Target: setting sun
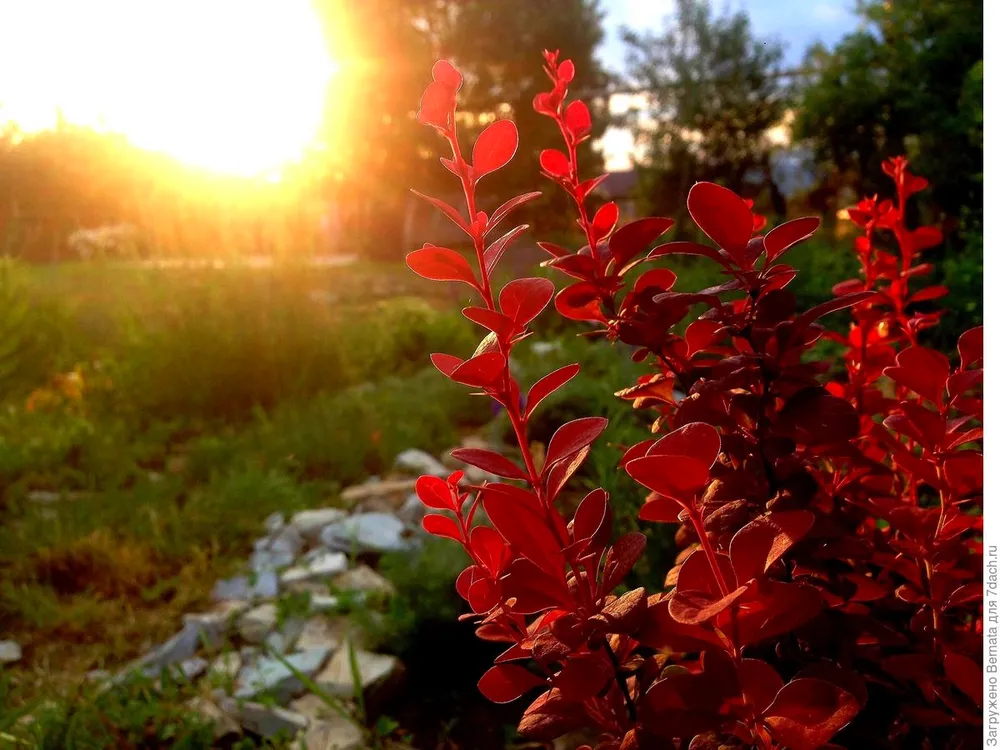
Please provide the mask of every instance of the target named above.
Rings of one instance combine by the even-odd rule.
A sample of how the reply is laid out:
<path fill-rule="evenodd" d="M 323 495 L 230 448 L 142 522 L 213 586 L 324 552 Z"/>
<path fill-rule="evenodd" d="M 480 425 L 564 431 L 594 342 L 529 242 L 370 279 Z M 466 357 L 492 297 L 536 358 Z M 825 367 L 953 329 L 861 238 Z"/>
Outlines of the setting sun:
<path fill-rule="evenodd" d="M 61 116 L 66 122 L 122 134 L 137 146 L 172 156 L 188 164 L 233 175 L 265 175 L 299 159 L 315 140 L 322 117 L 327 86 L 337 67 L 328 53 L 319 23 L 308 0 L 91 0 L 34 0 L 28 3 L 0 1 L 0 123 L 12 123 L 27 132 L 53 127 Z"/>

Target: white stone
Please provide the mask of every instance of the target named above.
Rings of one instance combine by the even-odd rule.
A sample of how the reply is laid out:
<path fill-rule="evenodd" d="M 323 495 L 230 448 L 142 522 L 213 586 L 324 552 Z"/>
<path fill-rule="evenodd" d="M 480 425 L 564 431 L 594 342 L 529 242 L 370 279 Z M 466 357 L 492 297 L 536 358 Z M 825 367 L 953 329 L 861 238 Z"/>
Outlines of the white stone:
<path fill-rule="evenodd" d="M 347 514 L 343 509 L 329 507 L 302 511 L 295 514 L 291 520 L 291 525 L 306 539 L 315 542 L 323 528 L 346 518 Z"/>
<path fill-rule="evenodd" d="M 207 675 L 210 680 L 225 681 L 227 682 L 235 679 L 242 667 L 243 661 L 241 653 L 233 651 L 219 655 L 209 666 Z"/>
<path fill-rule="evenodd" d="M 264 549 L 260 550 L 255 550 L 250 559 L 250 567 L 253 572 L 260 574 L 285 568 L 293 564 L 295 560 L 295 553 L 289 550 L 279 550 Z"/>
<path fill-rule="evenodd" d="M 342 621 L 335 620 L 323 615 L 318 615 L 310 618 L 306 623 L 295 645 L 297 649 L 304 650 L 312 648 L 326 647 L 334 651 L 342 645 L 346 631 L 346 627 Z"/>
<path fill-rule="evenodd" d="M 276 534 L 282 530 L 285 524 L 284 515 L 280 512 L 275 512 L 268 516 L 265 520 L 263 525 L 268 534 L 272 535 Z"/>
<path fill-rule="evenodd" d="M 407 449 L 396 456 L 394 466 L 397 470 L 415 475 L 432 475 L 446 478 L 450 473 L 446 467 L 432 455 L 418 449 Z"/>
<path fill-rule="evenodd" d="M 330 720 L 317 722 L 310 725 L 303 738 L 306 750 L 362 750 L 367 747 L 364 735 L 356 724 L 339 715 Z"/>
<path fill-rule="evenodd" d="M 326 527 L 321 534 L 321 540 L 327 548 L 351 551 L 355 548 L 365 551 L 387 552 L 407 550 L 414 545 L 403 536 L 406 528 L 402 521 L 393 514 L 374 512 L 353 515 L 341 522 Z"/>
<path fill-rule="evenodd" d="M 395 588 L 391 582 L 367 565 L 359 565 L 353 569 L 336 577 L 333 582 L 338 589 L 348 591 L 378 592 L 390 595 L 395 594 Z"/>
<path fill-rule="evenodd" d="M 0 641 L 0 663 L 13 663 L 19 661 L 22 657 L 22 651 L 21 647 L 16 641 L 10 640 Z"/>
<path fill-rule="evenodd" d="M 199 713 L 213 725 L 213 736 L 216 741 L 228 735 L 241 733 L 240 726 L 233 717 L 229 715 L 213 702 L 205 698 L 197 697 L 190 700 L 187 704 L 190 709 Z"/>
<path fill-rule="evenodd" d="M 314 594 L 310 596 L 309 611 L 311 615 L 340 610 L 348 605 L 349 599 L 342 597 L 326 594 Z"/>
<path fill-rule="evenodd" d="M 192 680 L 196 679 L 206 671 L 208 664 L 206 660 L 200 657 L 195 657 L 182 661 L 178 666 L 181 673 L 187 680 Z"/>
<path fill-rule="evenodd" d="M 306 750 L 365 750 L 365 735 L 357 723 L 346 718 L 342 714 L 335 711 L 319 697 L 315 695 L 307 695 L 292 702 L 289 707 L 310 720 L 309 729 L 304 733 L 303 742 Z"/>
<path fill-rule="evenodd" d="M 552 342 L 542 341 L 531 342 L 529 347 L 533 354 L 537 356 L 543 356 L 561 350 L 561 344 L 557 341 Z"/>
<path fill-rule="evenodd" d="M 238 632 L 247 641 L 251 643 L 261 643 L 276 626 L 278 617 L 277 606 L 273 603 L 265 603 L 254 608 L 243 614 L 238 621 Z"/>
<path fill-rule="evenodd" d="M 220 701 L 220 707 L 227 713 L 236 717 L 243 727 L 263 737 L 271 737 L 283 731 L 292 734 L 308 728 L 309 720 L 300 714 L 284 709 L 276 707 L 270 707 L 256 703 L 239 701 L 232 698 L 225 698 Z"/>
<path fill-rule="evenodd" d="M 237 600 L 269 599 L 277 596 L 279 589 L 279 580 L 277 574 L 274 570 L 266 570 L 256 575 L 252 584 L 249 577 L 243 576 L 218 581 L 212 591 L 212 596 L 216 601 Z"/>
<path fill-rule="evenodd" d="M 273 538 L 268 547 L 272 552 L 279 553 L 290 553 L 294 556 L 298 555 L 304 546 L 305 542 L 302 536 L 294 526 L 286 526 Z"/>
<path fill-rule="evenodd" d="M 286 586 L 297 583 L 314 580 L 325 580 L 343 572 L 348 569 L 348 558 L 343 552 L 331 552 L 323 549 L 320 554 L 313 556 L 305 567 L 297 566 L 284 571 L 281 578 L 282 584 Z"/>
<path fill-rule="evenodd" d="M 403 496 L 413 491 L 415 481 L 412 477 L 400 480 L 381 480 L 376 477 L 364 483 L 346 488 L 340 493 L 341 500 L 352 505 L 373 498 L 388 498 Z"/>
<path fill-rule="evenodd" d="M 237 688 L 233 696 L 237 698 L 252 698 L 264 692 L 276 694 L 283 702 L 305 690 L 305 686 L 289 665 L 302 674 L 311 677 L 319 671 L 330 656 L 332 650 L 327 647 L 317 647 L 294 653 L 282 658 L 266 657 L 259 660 L 255 665 L 244 667 L 237 676 Z"/>
<path fill-rule="evenodd" d="M 305 621 L 301 618 L 296 617 L 294 618 L 289 618 L 282 624 L 281 628 L 270 633 L 266 637 L 264 644 L 265 651 L 269 653 L 276 653 L 283 654 L 290 650 L 300 636 L 305 625 Z"/>
<path fill-rule="evenodd" d="M 247 611 L 249 604 L 244 601 L 222 601 L 209 612 L 184 614 L 183 621 L 185 625 L 191 624 L 202 629 L 207 639 L 212 642 L 216 642 L 233 626 L 240 615 Z"/>
<path fill-rule="evenodd" d="M 321 689 L 332 696 L 344 698 L 351 697 L 355 694 L 355 688 L 350 661 L 349 650 L 346 646 L 339 649 L 324 669 L 315 676 L 314 680 Z M 355 655 L 362 689 L 367 690 L 384 681 L 401 667 L 399 660 L 393 656 L 373 653 L 357 649 Z"/>

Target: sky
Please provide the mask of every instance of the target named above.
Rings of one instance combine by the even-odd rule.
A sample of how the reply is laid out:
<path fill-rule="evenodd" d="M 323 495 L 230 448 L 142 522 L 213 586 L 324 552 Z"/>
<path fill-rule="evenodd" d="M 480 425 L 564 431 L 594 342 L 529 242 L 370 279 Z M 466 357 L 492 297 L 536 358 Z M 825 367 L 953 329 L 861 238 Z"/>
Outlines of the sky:
<path fill-rule="evenodd" d="M 744 10 L 749 14 L 753 35 L 784 46 L 784 65 L 792 69 L 801 62 L 806 50 L 817 40 L 830 47 L 857 27 L 857 17 L 853 14 L 856 0 L 710 0 L 714 10 L 721 11 L 728 7 L 732 12 Z M 673 0 L 603 0 L 605 38 L 599 50 L 600 59 L 609 70 L 624 74 L 626 51 L 619 32 L 622 26 L 642 31 L 656 31 L 662 27 L 664 18 L 673 11 Z M 606 167 L 613 170 L 628 169 L 633 151 L 632 139 L 627 131 L 609 128 L 601 142 L 605 155 Z M 625 99 L 611 104 L 613 111 L 629 106 Z"/>
<path fill-rule="evenodd" d="M 305 153 L 321 120 L 328 77 L 337 75 L 337 63 L 331 60 L 308 0 L 0 0 L 0 122 L 11 118 L 28 130 L 52 126 L 59 111 L 71 122 L 123 132 L 138 145 L 166 152 L 191 163 L 235 174 L 255 174 L 273 170 Z M 854 0 L 708 0 L 717 9 L 747 10 L 754 34 L 785 45 L 785 65 L 795 67 L 813 41 L 832 44 L 855 27 Z M 623 74 L 626 54 L 619 29 L 656 30 L 673 10 L 675 0 L 602 0 L 605 16 L 605 39 L 598 53 L 609 70 Z M 635 151 L 629 132 L 613 128 L 601 141 L 608 169 L 628 169 Z M 612 111 L 626 111 L 633 99 L 612 96 Z"/>

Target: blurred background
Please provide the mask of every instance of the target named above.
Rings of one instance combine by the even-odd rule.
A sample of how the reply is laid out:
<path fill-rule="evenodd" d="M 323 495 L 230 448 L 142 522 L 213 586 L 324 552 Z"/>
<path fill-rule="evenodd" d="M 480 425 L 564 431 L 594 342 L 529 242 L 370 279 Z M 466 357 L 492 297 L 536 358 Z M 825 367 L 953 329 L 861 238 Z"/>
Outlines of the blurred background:
<path fill-rule="evenodd" d="M 457 313 L 464 292 L 412 277 L 403 255 L 428 240 L 466 250 L 445 219 L 413 196 L 409 188 L 457 202 L 456 184 L 438 161 L 443 142 L 414 118 L 434 60 L 448 57 L 466 74 L 459 112 L 467 140 L 497 117 L 516 120 L 522 144 L 511 166 L 480 183 L 486 208 L 533 188 L 545 195 L 518 211 L 532 226 L 500 273 L 530 270 L 544 259 L 536 240 L 576 246 L 571 205 L 538 175 L 538 152 L 561 143 L 552 122 L 531 111 L 532 96 L 547 87 L 540 52 L 555 48 L 577 65 L 571 96 L 589 102 L 595 131 L 582 156 L 585 171 L 609 173 L 599 197 L 618 201 L 625 219 L 652 213 L 683 219 L 686 192 L 696 180 L 714 180 L 750 198 L 771 223 L 807 214 L 822 216 L 822 230 L 785 257 L 801 271 L 793 286 L 804 308 L 828 298 L 832 285 L 857 273 L 845 208 L 867 194 L 892 194 L 879 162 L 902 153 L 932 186 L 912 200 L 910 220 L 941 226 L 946 242 L 924 255 L 936 268 L 926 282 L 949 285 L 948 314 L 926 340 L 950 352 L 962 330 L 982 322 L 983 8 L 971 0 L 77 0 L 0 0 L 0 639 L 17 643 L 19 657 L 0 669 L 0 740 L 47 747 L 150 747 L 213 745 L 185 706 L 194 686 L 96 691 L 82 675 L 118 666 L 174 632 L 182 614 L 207 605 L 213 581 L 240 568 L 267 514 L 331 504 L 347 507 L 343 488 L 392 473 L 397 454 L 412 447 L 436 454 L 474 436 L 502 446 L 508 437 L 489 409 L 427 368 L 428 351 L 471 352 L 477 333 Z M 375 742 L 410 741 L 415 748 L 516 746 L 516 717 L 476 703 L 473 684 L 494 653 L 475 646 L 451 584 L 464 562 L 450 547 L 427 543 L 416 560 L 386 557 L 378 567 L 399 592 L 377 626 L 365 619 L 373 647 L 399 655 L 423 686 L 424 702 L 398 702 L 367 718 Z M 589 343 L 552 314 L 519 360 L 526 380 L 575 359 L 589 372 L 540 409 L 533 439 L 544 440 L 559 421 L 595 412 L 609 416 L 621 442 L 640 439 L 648 427 L 611 394 L 642 372 L 620 348 Z M 616 472 L 617 447 L 598 445 L 576 491 L 601 484 L 612 492 L 621 531 L 632 529 L 641 494 Z M 658 585 L 672 558 L 672 535 L 658 531 L 637 582 Z M 719 283 L 714 267 L 691 259 L 671 261 L 684 291 Z M 672 238 L 698 239 L 697 229 L 681 220 Z"/>

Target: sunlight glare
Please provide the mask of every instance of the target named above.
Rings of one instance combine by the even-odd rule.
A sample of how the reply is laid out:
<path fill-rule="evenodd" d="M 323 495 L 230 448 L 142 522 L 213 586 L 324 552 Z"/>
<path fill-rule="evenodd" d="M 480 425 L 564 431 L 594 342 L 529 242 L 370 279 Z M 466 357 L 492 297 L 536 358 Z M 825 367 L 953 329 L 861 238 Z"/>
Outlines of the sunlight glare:
<path fill-rule="evenodd" d="M 167 154 L 189 164 L 224 173 L 247 176 L 268 173 L 300 158 L 314 142 L 322 119 L 327 86 L 337 67 L 328 54 L 321 27 L 308 0 L 33 0 L 0 0 L 0 122 L 14 122 L 25 132 L 54 127 L 60 114 L 66 122 L 123 134 L 137 146 Z"/>

